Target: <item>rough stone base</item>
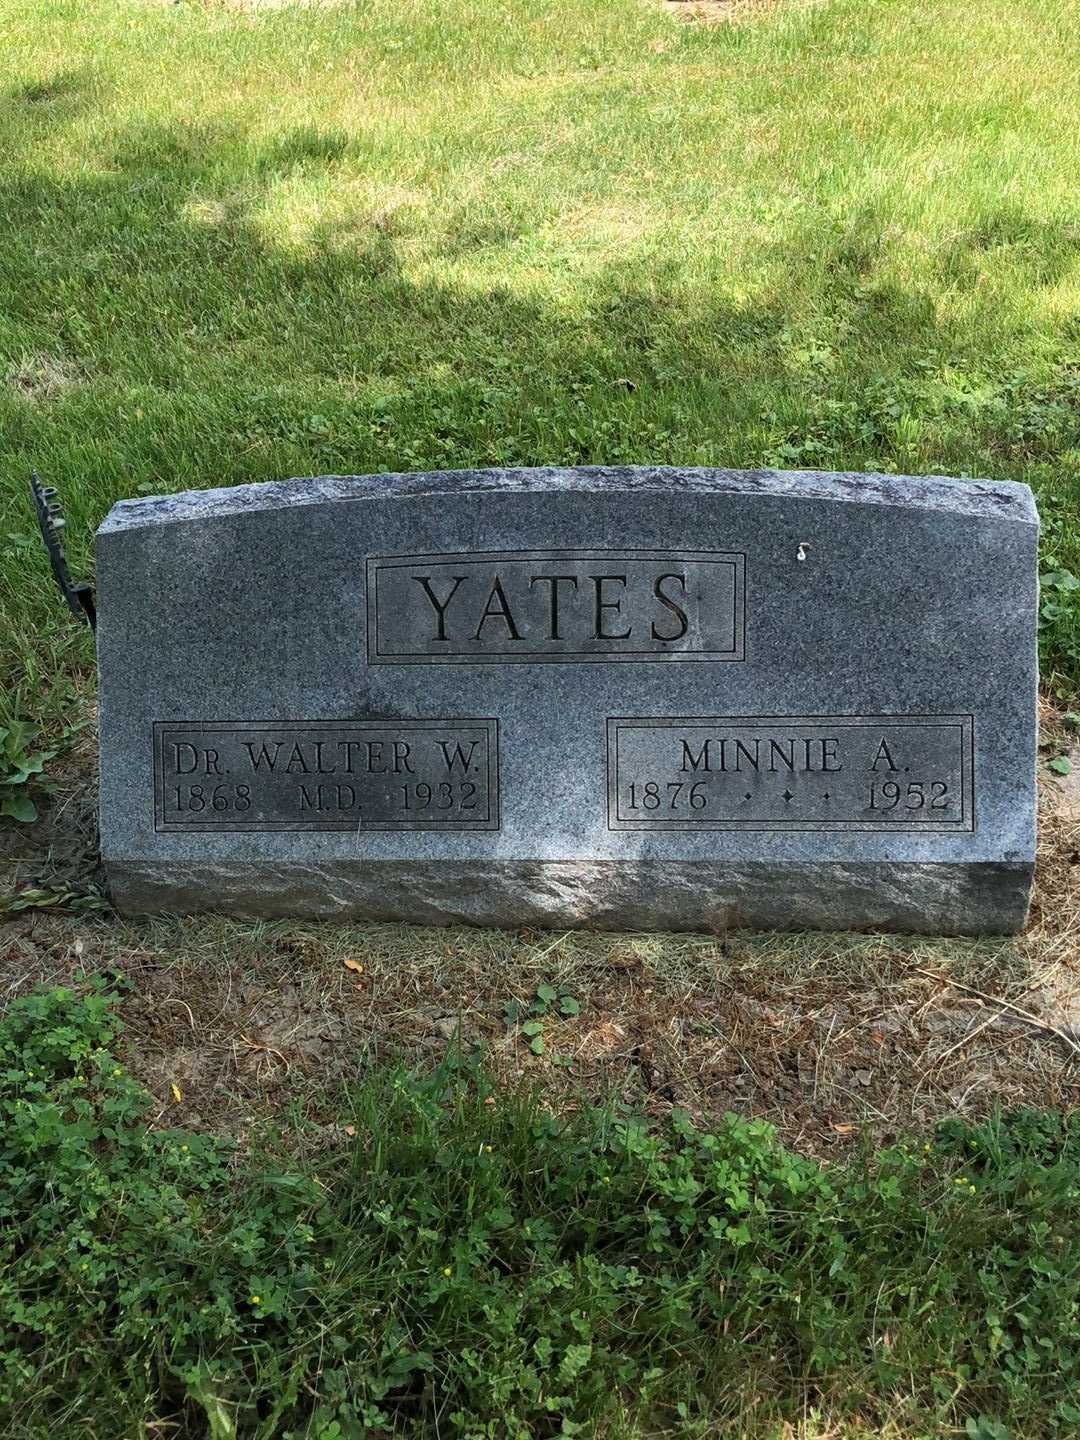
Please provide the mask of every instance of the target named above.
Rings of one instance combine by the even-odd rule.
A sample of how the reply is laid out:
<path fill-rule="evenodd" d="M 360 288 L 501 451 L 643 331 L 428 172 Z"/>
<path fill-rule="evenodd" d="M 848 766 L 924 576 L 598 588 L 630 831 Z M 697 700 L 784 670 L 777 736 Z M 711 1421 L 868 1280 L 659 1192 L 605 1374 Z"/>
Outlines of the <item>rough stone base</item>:
<path fill-rule="evenodd" d="M 388 861 L 312 863 L 297 862 L 200 864 L 112 859 L 107 866 L 113 900 L 123 914 L 219 912 L 254 918 L 294 916 L 342 921 L 369 919 L 440 925 L 657 930 L 715 933 L 741 928 L 847 930 L 962 935 L 1017 933 L 1025 924 L 1033 870 L 1031 863 L 988 862 L 971 864 L 754 862 L 726 865 L 659 862 L 449 862 Z"/>

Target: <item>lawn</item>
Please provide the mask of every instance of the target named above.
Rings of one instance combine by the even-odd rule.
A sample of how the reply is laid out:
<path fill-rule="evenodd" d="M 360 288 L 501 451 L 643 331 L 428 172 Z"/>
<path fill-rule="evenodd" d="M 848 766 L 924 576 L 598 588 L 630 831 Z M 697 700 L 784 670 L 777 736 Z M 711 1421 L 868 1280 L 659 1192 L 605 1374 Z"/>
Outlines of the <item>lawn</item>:
<path fill-rule="evenodd" d="M 34 533 L 25 480 L 31 468 L 62 491 L 73 574 L 91 575 L 93 530 L 116 498 L 295 475 L 552 463 L 658 463 L 943 473 L 1029 481 L 1043 513 L 1044 755 L 1080 751 L 1080 6 L 1055 0 L 793 0 L 734 6 L 731 23 L 682 23 L 658 0 L 323 0 L 8 0 L 0 15 L 0 724 L 39 728 L 56 790 L 37 826 L 0 825 L 0 995 L 72 993 L 0 1022 L 0 1428 L 16 1439 L 427 1435 L 484 1440 L 528 1434 L 830 1436 L 1064 1437 L 1080 1423 L 1075 1331 L 1080 1145 L 1058 1114 L 1078 1105 L 1080 792 L 1047 772 L 1033 927 L 1017 941 L 939 942 L 891 937 L 616 937 L 168 920 L 132 925 L 111 914 L 93 883 L 93 643 L 64 612 Z M 112 976 L 121 1035 L 92 1003 L 91 970 Z M 484 1058 L 454 1071 L 455 1034 Z M 384 1148 L 378 1116 L 389 1114 L 401 1145 Z M 325 1285 L 295 1259 L 311 1243 Z M 162 1216 L 181 1227 L 154 1258 Z M 366 1339 L 348 1316 L 361 1291 Z"/>
<path fill-rule="evenodd" d="M 42 558 L 24 541 L 31 528 L 24 487 L 31 466 L 63 490 L 76 569 L 88 568 L 92 529 L 119 496 L 315 473 L 505 464 L 627 462 L 874 469 L 1026 479 L 1038 486 L 1055 570 L 1080 571 L 1080 85 L 1080 10 L 1059 0 L 831 0 L 781 3 L 736 25 L 679 24 L 653 0 L 446 0 L 279 6 L 138 0 L 10 0 L 0 21 L 2 171 L 0 604 L 11 625 L 0 666 L 32 712 L 49 676 L 88 672 L 91 648 L 61 625 Z M 1048 676 L 1080 674 L 1080 603 L 1057 590 L 1045 648 Z"/>
<path fill-rule="evenodd" d="M 101 984 L 16 1000 L 0 1024 L 0 1417 L 5 1437 L 90 1436 L 103 1440 L 175 1435 L 223 1440 L 378 1440 L 391 1435 L 520 1440 L 533 1436 L 769 1436 L 773 1440 L 961 1435 L 977 1440 L 1074 1435 L 1080 1418 L 1080 1357 L 1075 1325 L 1080 1264 L 1080 1126 L 1059 1116 L 1029 1112 L 975 1126 L 954 1119 L 923 1145 L 900 1144 L 825 1168 L 780 1146 L 767 1125 L 734 1117 L 703 1127 L 679 1110 L 652 1127 L 614 1103 L 556 1117 L 533 1087 L 507 1090 L 455 1046 L 430 1075 L 376 1070 L 346 1086 L 334 1125 L 292 1119 L 289 1142 L 265 1132 L 240 1152 L 214 1136 L 168 1127 L 113 1053 L 116 992 Z"/>

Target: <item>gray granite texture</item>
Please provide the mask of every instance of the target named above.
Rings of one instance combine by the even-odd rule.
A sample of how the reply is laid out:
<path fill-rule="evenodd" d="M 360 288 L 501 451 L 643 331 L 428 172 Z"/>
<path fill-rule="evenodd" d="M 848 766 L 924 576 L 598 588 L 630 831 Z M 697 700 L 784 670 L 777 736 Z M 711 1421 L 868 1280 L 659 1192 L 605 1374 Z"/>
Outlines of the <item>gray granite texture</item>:
<path fill-rule="evenodd" d="M 119 502 L 98 531 L 102 851 L 114 900 L 124 912 L 199 911 L 494 924 L 719 930 L 742 926 L 990 933 L 1017 931 L 1025 919 L 1035 848 L 1037 515 L 1027 486 L 940 478 L 644 468 L 590 468 L 326 477 Z"/>

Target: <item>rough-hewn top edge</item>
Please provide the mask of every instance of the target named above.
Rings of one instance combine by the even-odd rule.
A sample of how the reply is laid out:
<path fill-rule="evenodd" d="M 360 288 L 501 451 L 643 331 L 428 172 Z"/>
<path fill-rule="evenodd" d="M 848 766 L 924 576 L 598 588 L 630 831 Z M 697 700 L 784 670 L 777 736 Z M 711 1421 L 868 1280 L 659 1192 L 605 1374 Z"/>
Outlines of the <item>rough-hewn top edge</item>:
<path fill-rule="evenodd" d="M 174 495 L 123 500 L 114 505 L 97 532 L 102 535 L 163 524 L 323 503 L 483 492 L 514 493 L 566 492 L 727 494 L 825 500 L 931 510 L 1039 524 L 1031 488 L 1020 482 L 838 472 L 644 467 L 549 467 L 312 477 L 178 493 Z"/>

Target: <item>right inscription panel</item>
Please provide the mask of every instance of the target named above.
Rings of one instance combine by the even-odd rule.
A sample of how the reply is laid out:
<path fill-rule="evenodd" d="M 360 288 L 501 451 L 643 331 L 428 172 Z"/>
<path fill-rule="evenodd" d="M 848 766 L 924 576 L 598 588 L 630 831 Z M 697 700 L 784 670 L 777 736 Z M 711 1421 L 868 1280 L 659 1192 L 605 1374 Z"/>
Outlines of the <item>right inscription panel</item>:
<path fill-rule="evenodd" d="M 975 831 L 972 715 L 881 716 L 612 718 L 607 721 L 608 769 L 608 826 L 609 830 Z"/>

